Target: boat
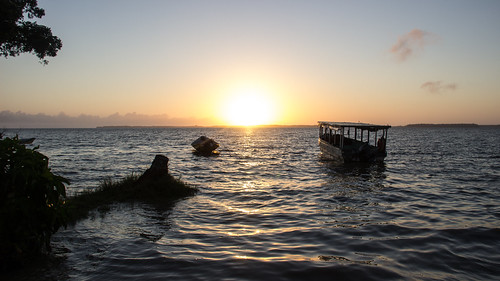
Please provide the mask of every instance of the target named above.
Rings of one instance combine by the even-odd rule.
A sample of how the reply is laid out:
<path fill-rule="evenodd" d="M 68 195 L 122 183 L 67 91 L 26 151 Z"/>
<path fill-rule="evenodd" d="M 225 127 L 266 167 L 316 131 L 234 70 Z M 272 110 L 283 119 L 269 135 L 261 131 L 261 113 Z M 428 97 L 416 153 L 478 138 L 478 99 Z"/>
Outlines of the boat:
<path fill-rule="evenodd" d="M 35 139 L 36 138 L 21 138 L 23 139 L 19 139 L 19 143 L 22 144 L 26 145 L 28 144 L 32 144 Z"/>
<path fill-rule="evenodd" d="M 196 150 L 198 153 L 206 155 L 216 154 L 218 152 L 214 151 L 219 147 L 219 144 L 212 139 L 205 136 L 201 136 L 191 144 Z"/>
<path fill-rule="evenodd" d="M 32 144 L 35 139 L 36 138 L 18 138 L 17 134 L 14 139 L 17 139 L 20 144 L 25 145 Z M 3 139 L 4 135 L 3 132 L 0 132 L 0 139 Z"/>
<path fill-rule="evenodd" d="M 319 145 L 322 157 L 326 159 L 333 160 L 340 163 L 359 162 L 372 162 L 383 161 L 387 155 L 386 146 L 388 129 L 392 127 L 389 125 L 377 125 L 364 123 L 344 122 L 331 122 L 319 121 Z"/>

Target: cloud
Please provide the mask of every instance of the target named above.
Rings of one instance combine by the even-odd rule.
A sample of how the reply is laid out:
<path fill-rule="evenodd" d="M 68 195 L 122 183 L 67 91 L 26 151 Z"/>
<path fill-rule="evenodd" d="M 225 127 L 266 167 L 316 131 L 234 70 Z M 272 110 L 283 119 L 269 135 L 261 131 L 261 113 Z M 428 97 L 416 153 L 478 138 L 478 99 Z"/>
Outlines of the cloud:
<path fill-rule="evenodd" d="M 423 83 L 420 88 L 436 94 L 447 91 L 453 91 L 457 89 L 457 84 L 455 83 L 450 83 L 446 84 L 441 81 L 430 81 Z"/>
<path fill-rule="evenodd" d="M 28 114 L 20 111 L 14 112 L 7 111 L 0 111 L 0 128 L 91 128 L 99 126 L 178 126 L 207 125 L 209 121 L 205 119 L 185 118 L 172 118 L 165 114 L 155 115 L 149 115 L 134 113 L 129 113 L 122 115 L 117 113 L 104 117 L 83 114 L 78 116 L 70 116 L 63 113 L 56 115 L 49 115 L 41 113 L 37 114 Z"/>
<path fill-rule="evenodd" d="M 413 29 L 412 31 L 399 37 L 397 43 L 393 45 L 390 51 L 395 56 L 397 60 L 401 62 L 405 61 L 417 53 L 422 51 L 426 45 L 436 42 L 438 38 L 438 36 L 432 33 L 420 30 L 421 29 Z"/>

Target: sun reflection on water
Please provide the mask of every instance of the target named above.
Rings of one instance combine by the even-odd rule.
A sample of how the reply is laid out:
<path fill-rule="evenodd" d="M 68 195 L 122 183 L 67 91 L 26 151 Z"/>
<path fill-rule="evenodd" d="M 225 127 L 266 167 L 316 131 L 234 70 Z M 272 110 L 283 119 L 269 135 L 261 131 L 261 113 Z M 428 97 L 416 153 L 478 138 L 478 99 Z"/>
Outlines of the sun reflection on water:
<path fill-rule="evenodd" d="M 244 228 L 239 231 L 241 232 L 226 232 L 224 233 L 228 236 L 252 236 L 257 235 L 261 233 L 261 230 L 256 230 L 252 231 L 249 229 Z"/>

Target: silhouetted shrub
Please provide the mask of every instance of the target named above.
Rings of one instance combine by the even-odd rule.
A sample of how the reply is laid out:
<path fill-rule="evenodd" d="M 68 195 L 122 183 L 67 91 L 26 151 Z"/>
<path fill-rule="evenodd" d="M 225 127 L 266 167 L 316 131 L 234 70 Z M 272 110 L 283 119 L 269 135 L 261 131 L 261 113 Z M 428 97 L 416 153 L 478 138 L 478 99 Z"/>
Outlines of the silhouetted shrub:
<path fill-rule="evenodd" d="M 86 217 L 91 210 L 98 209 L 106 210 L 107 206 L 114 203 L 127 202 L 144 202 L 153 204 L 166 205 L 171 204 L 177 199 L 185 197 L 192 196 L 197 192 L 197 188 L 192 187 L 181 180 L 169 175 L 163 176 L 155 180 L 147 181 L 139 181 L 140 176 L 132 174 L 118 181 L 113 181 L 110 177 L 101 182 L 100 186 L 93 190 L 80 193 L 73 197 L 68 198 L 66 206 L 69 214 L 69 223 L 73 223 Z"/>
<path fill-rule="evenodd" d="M 50 249 L 50 238 L 60 227 L 66 224 L 66 212 L 64 207 L 65 191 L 65 184 L 69 184 L 68 180 L 51 172 L 48 166 L 49 158 L 37 151 L 38 147 L 31 149 L 27 148 L 19 142 L 18 137 L 0 139 L 0 262 L 2 269 L 19 264 Z"/>

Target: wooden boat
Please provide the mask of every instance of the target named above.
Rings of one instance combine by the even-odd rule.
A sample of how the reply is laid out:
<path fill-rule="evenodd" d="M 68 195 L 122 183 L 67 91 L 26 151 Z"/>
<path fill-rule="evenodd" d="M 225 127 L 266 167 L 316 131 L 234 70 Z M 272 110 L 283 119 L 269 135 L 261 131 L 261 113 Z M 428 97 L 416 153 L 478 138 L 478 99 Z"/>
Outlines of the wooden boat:
<path fill-rule="evenodd" d="M 27 144 L 32 144 L 35 139 L 36 138 L 25 138 L 23 139 L 19 139 L 19 143 L 22 144 L 26 145 Z"/>
<path fill-rule="evenodd" d="M 378 125 L 362 123 L 342 122 L 329 122 L 319 121 L 319 145 L 322 157 L 342 163 L 355 162 L 366 162 L 383 161 L 387 154 L 386 150 L 387 134 L 390 125 Z"/>
<path fill-rule="evenodd" d="M 205 136 L 201 136 L 191 144 L 196 150 L 198 153 L 211 155 L 210 154 L 216 153 L 215 151 L 219 146 L 219 144 L 212 139 Z"/>

